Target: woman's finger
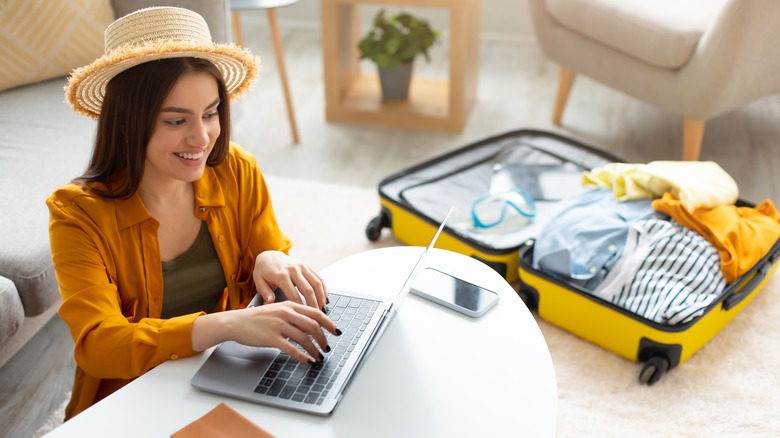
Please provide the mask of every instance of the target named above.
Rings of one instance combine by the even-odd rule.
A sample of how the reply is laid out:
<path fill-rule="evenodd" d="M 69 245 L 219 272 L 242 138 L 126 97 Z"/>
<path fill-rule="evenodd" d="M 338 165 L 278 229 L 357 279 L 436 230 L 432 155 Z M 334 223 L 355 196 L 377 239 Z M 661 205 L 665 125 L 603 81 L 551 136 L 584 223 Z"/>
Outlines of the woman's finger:
<path fill-rule="evenodd" d="M 304 266 L 302 270 L 302 274 L 309 285 L 311 285 L 317 300 L 317 308 L 322 309 L 328 303 L 327 296 L 327 289 L 324 280 L 313 270 L 306 266 Z"/>
<path fill-rule="evenodd" d="M 280 284 L 276 286 L 282 291 L 287 299 L 292 302 L 300 304 L 304 304 L 292 279 L 286 276 L 279 282 Z"/>
<path fill-rule="evenodd" d="M 294 311 L 286 320 L 293 326 L 294 330 L 285 334 L 298 342 L 299 340 L 307 342 L 311 342 L 310 336 L 318 343 L 319 349 L 326 352 L 330 351 L 327 338 L 322 330 L 322 326 L 317 319 L 324 319 L 324 322 L 330 322 L 330 325 L 336 325 L 326 317 L 321 311 L 313 309 L 307 306 L 296 305 L 292 307 Z M 311 349 L 306 349 L 314 354 Z M 293 336 L 300 336 L 294 339 Z M 310 317 L 307 313 L 311 313 Z M 303 334 L 303 338 L 299 337 Z M 305 344 L 301 343 L 302 347 Z M 312 348 L 315 348 L 312 343 Z"/>
<path fill-rule="evenodd" d="M 320 309 L 324 306 L 324 302 L 321 303 L 314 288 L 305 276 L 300 270 L 291 271 L 291 278 L 300 293 L 306 299 L 306 305 L 316 309 Z"/>
<path fill-rule="evenodd" d="M 337 336 L 341 336 L 341 331 L 337 327 L 335 323 L 327 316 L 321 310 L 306 306 L 297 306 L 296 311 L 309 318 L 319 325 L 319 330 L 318 331 L 324 335 L 320 329 L 324 329 Z"/>
<path fill-rule="evenodd" d="M 310 366 L 319 361 L 318 360 L 319 352 L 317 352 L 313 355 L 309 355 L 302 351 L 294 344 L 286 339 L 283 339 L 277 347 L 278 348 L 286 353 L 291 357 L 296 360 L 302 363 L 308 363 Z"/>
<path fill-rule="evenodd" d="M 262 298 L 262 304 L 268 304 L 275 302 L 275 295 L 272 289 L 268 283 L 263 280 L 259 281 L 255 281 L 257 292 Z"/>
<path fill-rule="evenodd" d="M 313 341 L 311 336 L 304 332 L 296 329 L 294 333 L 290 333 L 289 339 L 295 342 L 309 354 L 313 358 L 318 362 L 324 360 L 323 351 L 330 351 L 330 347 L 318 348 Z"/>

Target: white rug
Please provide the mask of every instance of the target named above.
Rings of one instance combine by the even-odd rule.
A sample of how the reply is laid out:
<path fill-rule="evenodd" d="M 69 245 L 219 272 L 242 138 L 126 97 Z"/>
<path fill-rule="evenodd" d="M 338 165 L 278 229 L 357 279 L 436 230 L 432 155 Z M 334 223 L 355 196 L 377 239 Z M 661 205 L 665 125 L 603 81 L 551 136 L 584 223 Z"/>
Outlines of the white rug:
<path fill-rule="evenodd" d="M 64 394 L 61 401 L 53 413 L 49 416 L 32 436 L 32 438 L 38 438 L 42 437 L 60 425 L 61 425 L 64 418 L 66 408 L 70 400 L 71 392 L 69 391 L 65 394 Z"/>
<path fill-rule="evenodd" d="M 365 229 L 369 221 L 380 213 L 378 190 L 369 190 L 348 186 L 294 180 L 270 176 L 266 176 L 276 216 L 282 230 L 293 243 L 291 254 L 318 270 L 323 268 L 346 256 L 375 248 L 400 245 L 398 241 L 391 237 L 388 229 L 384 230 L 382 238 L 376 242 L 369 241 L 365 234 Z"/>
<path fill-rule="evenodd" d="M 548 344 L 556 371 L 559 397 L 558 416 L 558 437 L 642 437 L 655 438 L 668 436 L 691 437 L 780 437 L 780 311 L 780 276 L 776 276 L 739 316 L 707 345 L 681 366 L 672 370 L 652 387 L 642 386 L 637 381 L 641 365 L 628 361 L 539 320 L 539 324 Z M 377 191 L 357 188 L 267 177 L 279 223 L 294 244 L 292 254 L 319 270 L 351 254 L 379 247 L 399 245 L 386 229 L 378 242 L 369 242 L 364 233 L 365 226 L 379 211 L 380 206 Z M 50 421 L 35 437 L 56 426 L 63 414 L 55 413 Z M 522 436 L 521 431 L 507 431 L 510 436 Z"/>

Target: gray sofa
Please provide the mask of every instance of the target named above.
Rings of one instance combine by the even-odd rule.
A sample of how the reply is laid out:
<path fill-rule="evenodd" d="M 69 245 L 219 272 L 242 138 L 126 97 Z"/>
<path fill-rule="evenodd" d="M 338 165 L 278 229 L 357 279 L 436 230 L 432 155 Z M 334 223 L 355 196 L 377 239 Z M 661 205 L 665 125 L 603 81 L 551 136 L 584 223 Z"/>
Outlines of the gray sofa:
<path fill-rule="evenodd" d="M 0 92 L 0 195 L 0 204 L 4 207 L 0 219 L 0 367 L 4 364 L 34 336 L 55 314 L 60 302 L 60 298 L 51 259 L 48 237 L 48 213 L 44 200 L 55 188 L 68 182 L 83 171 L 89 159 L 96 123 L 91 119 L 74 114 L 64 100 L 63 88 L 66 81 L 64 77 Z M 143 7 L 165 5 L 185 7 L 203 15 L 209 25 L 213 38 L 218 42 L 231 41 L 229 0 L 112 0 L 114 15 L 118 17 Z"/>

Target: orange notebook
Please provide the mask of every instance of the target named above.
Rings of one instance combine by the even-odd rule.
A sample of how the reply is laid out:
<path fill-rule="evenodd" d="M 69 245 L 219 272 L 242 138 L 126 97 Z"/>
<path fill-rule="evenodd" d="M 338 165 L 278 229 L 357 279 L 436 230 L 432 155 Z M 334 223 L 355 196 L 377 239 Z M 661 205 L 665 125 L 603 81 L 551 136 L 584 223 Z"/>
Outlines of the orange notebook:
<path fill-rule="evenodd" d="M 202 438 L 206 437 L 211 438 L 225 437 L 236 438 L 248 437 L 261 438 L 274 438 L 270 433 L 250 421 L 239 413 L 228 406 L 224 403 L 221 403 L 213 409 L 198 419 L 171 435 L 172 438 L 190 438 L 197 437 Z"/>

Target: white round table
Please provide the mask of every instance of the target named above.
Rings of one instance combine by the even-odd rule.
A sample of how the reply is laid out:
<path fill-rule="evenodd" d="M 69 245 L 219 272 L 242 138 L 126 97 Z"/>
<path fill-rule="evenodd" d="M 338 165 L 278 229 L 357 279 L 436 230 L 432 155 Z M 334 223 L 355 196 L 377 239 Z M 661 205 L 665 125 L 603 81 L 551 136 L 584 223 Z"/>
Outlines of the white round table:
<path fill-rule="evenodd" d="M 449 251 L 434 249 L 426 264 L 492 290 L 500 295 L 499 303 L 480 318 L 472 318 L 413 295 L 408 295 L 386 331 L 357 374 L 332 415 L 323 417 L 265 406 L 201 391 L 190 386 L 190 380 L 210 352 L 188 358 L 165 362 L 54 430 L 50 437 L 81 437 L 104 436 L 108 430 L 112 437 L 167 436 L 196 420 L 220 403 L 225 403 L 275 436 L 331 438 L 356 437 L 551 437 L 555 435 L 557 407 L 556 379 L 549 351 L 535 320 L 511 287 L 495 271 L 474 259 Z M 397 293 L 422 250 L 418 247 L 391 247 L 364 252 L 338 261 L 321 272 L 331 289 L 346 289 L 387 296 Z"/>

